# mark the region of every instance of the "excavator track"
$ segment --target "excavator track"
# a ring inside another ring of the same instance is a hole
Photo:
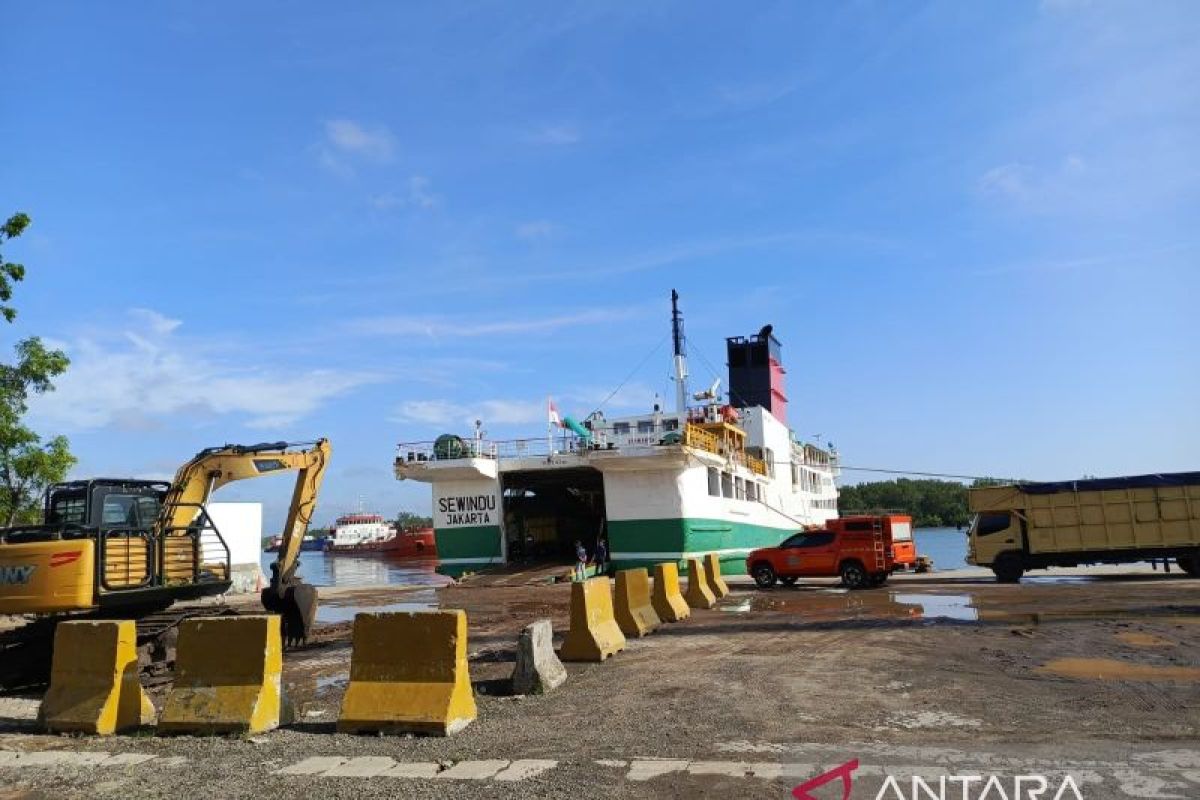
[[[62,621],[115,619],[128,618],[96,613],[52,618],[39,618],[0,633],[0,694],[35,691],[45,688],[49,682],[55,626]],[[228,606],[216,605],[198,605],[177,607],[151,613],[137,618],[139,666],[143,684],[149,688],[170,681],[175,658],[175,642],[180,624],[187,619],[234,615],[238,613]]]

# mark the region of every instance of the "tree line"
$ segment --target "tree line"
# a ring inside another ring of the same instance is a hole
[[[49,485],[63,480],[78,459],[71,453],[67,438],[60,435],[45,439],[24,423],[30,397],[54,390],[53,380],[66,371],[70,361],[63,351],[47,348],[38,336],[25,336],[14,344],[16,358],[13,363],[0,363],[0,524],[7,525],[41,522],[41,497]],[[15,285],[25,279],[26,269],[22,263],[5,261],[0,255],[0,317],[9,324],[13,324],[18,312],[11,303]],[[0,225],[0,245],[19,237],[30,224],[29,215],[17,212]]]
[[[912,515],[915,527],[942,527],[966,525],[969,519],[966,484],[956,481],[899,478],[894,480],[862,483],[839,488],[839,510],[843,515],[854,512],[896,511]],[[977,479],[970,486],[977,487],[1001,483],[991,479]]]

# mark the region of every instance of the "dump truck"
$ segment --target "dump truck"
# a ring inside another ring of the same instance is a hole
[[[1200,577],[1200,472],[1183,472],[1044,483],[1022,483],[969,489],[968,503],[973,516],[968,532],[968,563],[991,568],[1000,582],[1018,582],[1027,570],[1054,567],[1073,567],[1085,564],[1113,564],[1152,561],[1169,565],[1172,560],[1189,576]]]

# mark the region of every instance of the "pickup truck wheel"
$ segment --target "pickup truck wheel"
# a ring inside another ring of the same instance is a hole
[[[1178,565],[1189,577],[1200,577],[1200,553],[1194,553],[1190,555],[1180,557],[1176,559]]]
[[[1024,565],[1020,554],[1008,552],[999,555],[996,559],[992,568],[999,583],[1018,583],[1024,572]]]
[[[785,586],[789,587],[794,586],[797,581],[797,576],[780,576],[779,581]]]
[[[773,569],[769,563],[761,562],[754,565],[751,571],[751,574],[759,588],[769,588],[776,582],[776,575]]]
[[[839,571],[844,585],[851,589],[857,589],[865,587],[868,582],[868,576],[862,564],[856,561],[850,561],[843,563]]]

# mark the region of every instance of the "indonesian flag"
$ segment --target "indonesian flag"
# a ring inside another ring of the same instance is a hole
[[[548,397],[548,424],[551,426],[563,427],[562,419],[552,399]]]

